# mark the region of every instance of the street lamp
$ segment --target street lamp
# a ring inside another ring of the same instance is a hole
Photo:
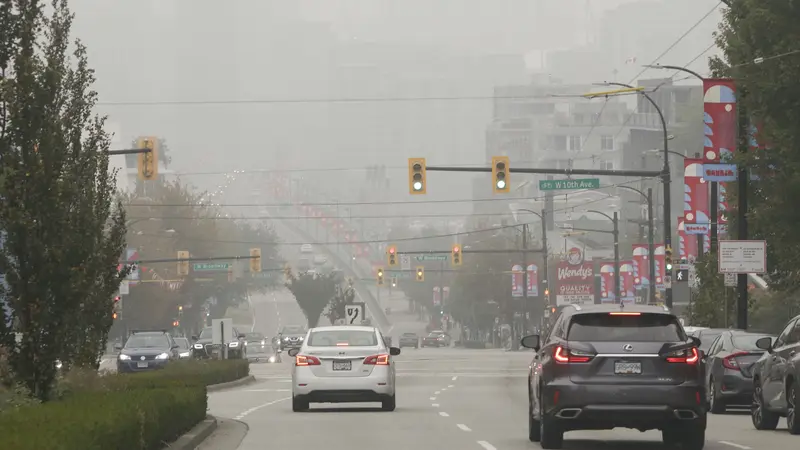
[[[622,185],[617,188],[626,189],[635,192],[642,196],[647,201],[648,221],[648,258],[650,283],[649,290],[649,299],[651,304],[656,304],[656,295],[655,282],[656,276],[655,272],[654,243],[654,224],[653,213],[652,192],[652,188],[648,188],[646,194],[640,190],[629,186]]]
[[[548,246],[547,242],[546,215],[546,210],[543,209],[540,213],[527,209],[519,208],[514,211],[526,212],[536,216],[540,219],[542,230],[543,264],[544,288],[548,289]],[[528,289],[528,266],[527,253],[528,247],[527,243],[528,229],[528,223],[522,223],[522,242],[523,250],[522,254],[523,278],[523,302],[527,301]]]
[[[587,212],[599,214],[609,219],[613,224],[613,229],[612,233],[613,237],[614,253],[614,286],[615,302],[621,303],[620,288],[620,269],[619,242],[618,213],[614,211],[613,217],[600,211],[594,210],[588,210]]]

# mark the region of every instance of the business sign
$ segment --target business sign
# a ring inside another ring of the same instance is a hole
[[[728,182],[735,181],[738,175],[737,164],[703,164],[703,176],[706,181],[715,182]]]
[[[710,224],[706,223],[699,224],[697,223],[694,224],[690,223],[684,223],[684,230],[685,234],[690,235],[707,235],[710,231]]]
[[[530,264],[527,268],[527,297],[538,297],[538,266],[534,264]]]
[[[511,269],[512,273],[512,290],[512,297],[523,297],[523,274],[521,265],[513,265]]]
[[[584,261],[583,252],[579,249],[574,247],[568,251],[566,259],[558,264],[557,269],[557,283],[558,289],[556,293],[556,302],[558,306],[562,306],[572,304],[594,304],[594,270],[593,263]]]

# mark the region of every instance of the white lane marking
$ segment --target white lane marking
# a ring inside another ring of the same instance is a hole
[[[448,388],[452,388],[455,386],[453,385],[448,385]]]
[[[496,447],[495,447],[488,442],[486,441],[477,441],[478,444],[486,450],[497,450]]]
[[[721,444],[730,446],[738,449],[745,450],[751,450],[751,447],[746,446],[739,444],[727,441],[717,441]]]
[[[437,407],[437,409],[440,405],[437,403],[432,403],[431,406],[433,407]]]
[[[442,388],[441,391],[443,392],[447,390],[449,388]]]
[[[457,424],[457,427],[463,431],[469,432],[472,431],[469,427],[464,424]]]
[[[246,416],[258,410],[278,403],[284,401],[291,399],[291,397],[287,397],[275,400],[263,404],[249,409],[244,411],[234,418],[236,420],[242,420]]]
[[[291,392],[291,389],[249,389],[247,390],[243,390],[240,392]]]
[[[453,376],[452,379],[452,381],[456,381],[458,377],[459,376]]]
[[[436,401],[436,397],[430,397],[430,400],[434,401],[435,399]]]
[[[437,395],[441,393],[441,391],[435,391],[434,394]]]
[[[439,412],[439,415],[443,417],[449,417],[449,414],[445,412]]]

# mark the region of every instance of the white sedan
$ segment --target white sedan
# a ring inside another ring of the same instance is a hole
[[[394,411],[396,406],[395,395],[395,370],[393,356],[400,355],[400,349],[387,346],[381,333],[377,328],[369,326],[330,326],[313,328],[309,331],[301,348],[289,350],[288,354],[295,358],[292,374],[292,405],[295,412],[307,410],[311,403],[381,402],[383,411]]]

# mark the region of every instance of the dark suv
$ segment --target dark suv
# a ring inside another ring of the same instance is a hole
[[[641,430],[661,429],[664,443],[670,446],[680,445],[685,450],[700,450],[704,447],[706,422],[706,400],[703,363],[700,357],[699,339],[687,337],[677,318],[664,307],[607,305],[573,306],[562,309],[548,336],[531,335],[522,339],[522,346],[536,350],[529,376],[529,440],[540,444],[543,449],[558,449],[562,447],[564,432],[574,430],[601,430],[621,427]]]
[[[127,340],[124,346],[114,346],[120,352],[117,358],[117,371],[121,373],[129,372],[136,372],[164,368],[170,361],[179,359],[180,349],[170,334],[165,331],[133,331]]]

